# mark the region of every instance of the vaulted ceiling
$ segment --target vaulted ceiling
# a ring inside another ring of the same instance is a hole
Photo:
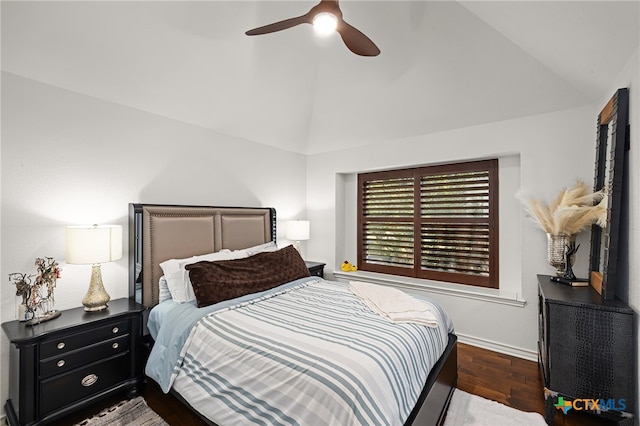
[[[377,57],[359,57],[348,51],[337,34],[320,40],[309,24],[267,35],[248,37],[243,33],[251,28],[306,13],[316,1],[2,1],[2,70],[79,93],[211,129],[226,134],[301,153],[325,152],[423,134],[571,108],[599,101],[638,48],[640,39],[640,10],[638,1],[438,1],[341,1],[345,20],[367,34],[383,52]]]

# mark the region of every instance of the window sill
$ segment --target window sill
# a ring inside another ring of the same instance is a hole
[[[334,271],[333,274],[336,280],[343,281],[358,280],[376,284],[386,285],[402,289],[447,295],[450,296],[461,297],[488,302],[502,304],[519,307],[524,307],[526,303],[518,293],[502,291],[498,289],[492,289],[459,284],[454,284],[442,282],[377,273],[360,271],[354,272],[350,272]]]

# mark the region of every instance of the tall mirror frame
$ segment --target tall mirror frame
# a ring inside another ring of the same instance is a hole
[[[591,232],[590,265],[590,283],[599,294],[606,300],[612,300],[616,298],[616,288],[619,278],[617,274],[618,264],[620,224],[625,156],[628,149],[628,89],[622,88],[617,91],[602,110],[598,117],[597,129],[594,192],[605,187],[607,200],[607,215],[606,226],[602,227],[594,224]]]

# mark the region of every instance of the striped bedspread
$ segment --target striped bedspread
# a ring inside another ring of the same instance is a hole
[[[193,407],[218,425],[402,425],[415,405],[430,370],[445,349],[451,323],[438,304],[431,303],[440,324],[435,329],[415,324],[395,324],[372,312],[342,283],[319,280],[306,282],[255,300],[234,305],[208,315],[199,321],[189,336],[182,350],[181,366],[176,371],[173,386]]]

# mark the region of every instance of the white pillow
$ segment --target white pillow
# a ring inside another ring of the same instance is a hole
[[[270,242],[259,245],[244,249],[233,251],[236,252],[245,251],[249,257],[259,253],[264,252],[273,252],[279,249],[274,241],[270,241]]]
[[[160,277],[159,282],[159,303],[172,299],[172,298],[171,294],[169,290],[167,281],[164,275]]]
[[[167,281],[167,284],[173,300],[178,303],[183,303],[188,301],[195,300],[191,284],[189,280],[188,274],[184,267],[189,264],[195,263],[201,261],[207,261],[224,260],[247,257],[244,253],[235,253],[229,250],[220,250],[222,251],[192,257],[183,259],[170,259],[160,264]]]
[[[195,295],[187,272],[184,266],[202,261],[208,261],[231,260],[245,258],[264,251],[273,251],[278,249],[274,241],[244,249],[233,251],[226,249],[216,252],[183,259],[170,259],[160,264],[166,278],[169,291],[173,300],[178,303],[182,303],[195,300]]]

